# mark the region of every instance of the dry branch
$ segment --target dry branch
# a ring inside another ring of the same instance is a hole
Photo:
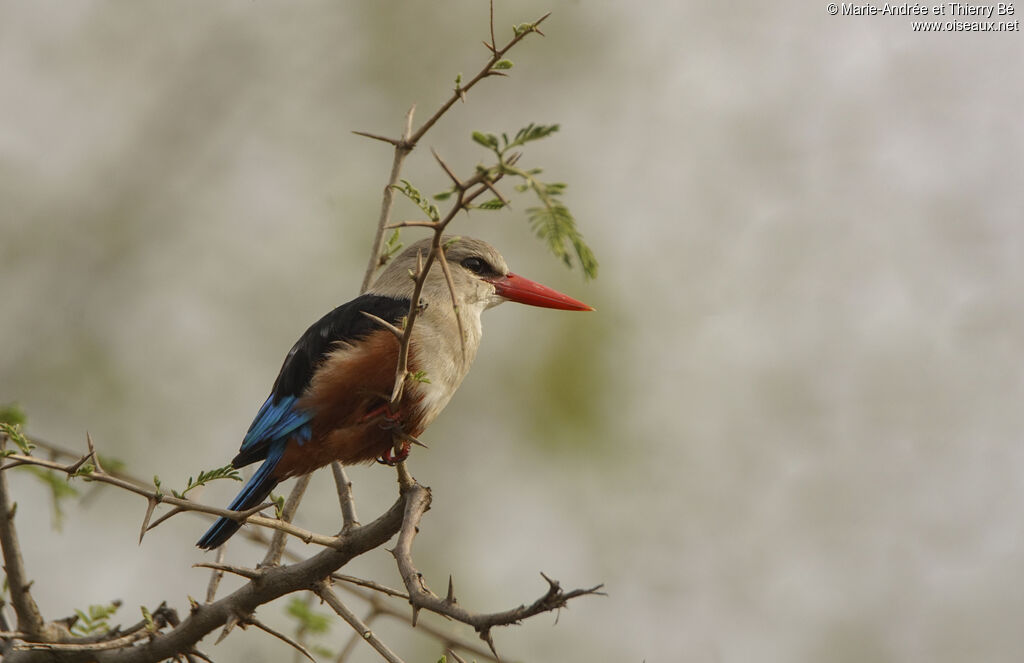
[[[53,639],[57,634],[50,632],[30,592],[31,582],[28,581],[14,519],[15,509],[10,498],[6,474],[0,469],[0,545],[3,553],[4,567],[11,597],[11,603],[17,617],[17,630],[33,638]],[[5,448],[7,440],[5,435],[0,441],[0,451]]]
[[[415,625],[419,611],[424,609],[456,620],[473,627],[489,646],[497,659],[498,655],[491,636],[492,627],[515,624],[526,618],[565,607],[571,599],[587,595],[600,595],[603,584],[587,589],[577,589],[566,592],[562,590],[558,582],[540,574],[549,584],[548,591],[528,606],[523,605],[510,610],[494,613],[473,613],[461,607],[456,600],[451,579],[447,596],[443,599],[430,591],[412,560],[412,544],[419,529],[422,518],[430,506],[430,489],[421,488],[410,492],[405,507],[402,527],[396,544],[392,552],[409,595],[409,601],[413,608],[413,621]]]
[[[341,618],[347,622],[360,637],[372,647],[389,663],[405,663],[390,648],[385,645],[367,625],[341,601],[339,597],[324,583],[319,583],[314,587],[314,592],[338,614]]]

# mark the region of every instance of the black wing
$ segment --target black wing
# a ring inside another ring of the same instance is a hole
[[[334,309],[311,326],[294,345],[288,354],[274,384],[271,395],[276,401],[288,396],[299,396],[309,384],[313,375],[328,353],[332,351],[338,342],[354,342],[366,337],[373,331],[381,329],[380,324],[362,313],[369,313],[395,325],[409,312],[410,300],[373,295],[361,295],[355,299]]]

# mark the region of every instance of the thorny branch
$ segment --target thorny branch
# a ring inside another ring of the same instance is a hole
[[[11,595],[11,601],[17,617],[17,630],[26,634],[30,637],[42,637],[53,638],[55,633],[46,633],[46,624],[30,592],[31,583],[28,581],[14,519],[15,509],[10,500],[6,474],[0,471],[0,543],[2,547],[4,566]],[[4,450],[7,442],[6,436],[1,436],[0,441],[0,450]]]
[[[380,654],[388,663],[404,663],[401,659],[385,644],[375,634],[355,613],[351,611],[325,583],[318,583],[313,591],[326,603],[344,620],[348,623],[357,634]]]
[[[206,505],[187,499],[178,498],[147,487],[143,484],[123,479],[97,468],[87,474],[79,475],[83,480],[101,482],[118,487],[146,498],[149,502],[144,529],[151,529],[153,525],[148,525],[148,516],[152,514],[153,508],[160,503],[165,503],[180,507],[182,511],[195,511],[229,518],[284,532],[302,540],[306,543],[313,543],[324,546],[338,545],[335,538],[315,533],[298,527],[278,519],[255,515],[260,511],[273,505],[268,503],[240,512]],[[76,462],[69,465],[30,456],[11,454],[7,458],[10,462],[0,467],[0,472],[23,465],[32,465],[64,473],[70,476],[76,476]],[[83,457],[88,458],[92,452]]]
[[[419,529],[421,519],[429,508],[431,499],[429,489],[411,490],[406,501],[402,526],[396,545],[391,551],[396,561],[413,609],[412,621],[415,626],[420,610],[424,609],[456,620],[473,627],[490,648],[497,659],[498,655],[491,634],[491,629],[496,626],[512,625],[532,616],[566,607],[569,600],[581,596],[602,594],[600,584],[588,589],[577,589],[566,592],[562,590],[558,582],[541,573],[548,586],[548,591],[528,606],[523,605],[510,610],[494,613],[473,613],[459,606],[454,591],[454,583],[450,577],[446,596],[442,598],[433,593],[426,585],[412,558],[412,543]]]

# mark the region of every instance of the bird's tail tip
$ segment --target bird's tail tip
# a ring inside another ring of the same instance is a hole
[[[231,511],[244,511],[258,505],[266,499],[277,485],[279,481],[273,476],[273,472],[280,458],[280,452],[272,453],[245,485],[228,507]],[[200,549],[209,550],[215,549],[224,543],[241,528],[242,523],[227,517],[221,517],[212,525],[196,544]]]
[[[240,529],[241,524],[228,518],[220,517],[200,539],[196,544],[197,547],[204,550],[214,550],[224,543]]]

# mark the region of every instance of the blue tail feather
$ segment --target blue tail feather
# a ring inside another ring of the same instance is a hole
[[[266,459],[229,505],[228,509],[236,511],[242,511],[258,505],[267,498],[279,481],[271,476],[284,452],[285,444],[281,441],[271,446]],[[214,523],[196,544],[199,548],[209,550],[219,547],[241,528],[241,524],[229,518],[221,517]]]
[[[270,447],[275,443],[293,436],[301,443],[309,439],[311,432],[310,424],[313,414],[297,407],[297,397],[287,396],[278,399],[272,394],[261,407],[244,438],[238,454],[232,461],[235,467],[240,467],[265,458]]]

